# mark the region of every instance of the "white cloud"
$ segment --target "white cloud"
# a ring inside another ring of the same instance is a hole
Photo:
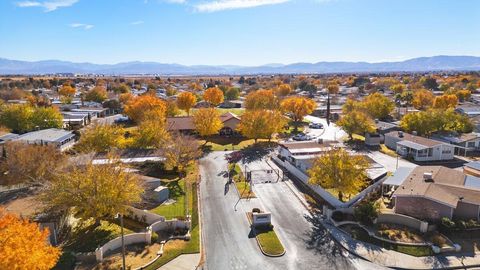
[[[68,7],[73,5],[79,1],[80,0],[51,0],[47,1],[24,1],[18,2],[15,4],[19,7],[40,7],[44,8],[45,12],[50,12],[62,7]]]
[[[83,28],[84,30],[88,30],[94,27],[94,25],[79,23],[73,23],[69,25],[70,27],[75,28]]]
[[[196,4],[194,6],[195,10],[199,12],[213,12],[225,10],[238,9],[245,8],[249,8],[267,5],[272,5],[284,3],[291,0],[218,0]]]
[[[186,0],[163,0],[168,3],[179,4],[183,4],[187,2]]]
[[[132,25],[139,25],[144,23],[144,21],[135,21],[130,23]]]

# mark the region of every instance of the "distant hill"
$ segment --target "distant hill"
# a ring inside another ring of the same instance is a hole
[[[314,73],[338,73],[361,72],[400,72],[433,71],[480,70],[480,57],[468,56],[435,56],[431,57],[422,57],[396,62],[382,62],[378,63],[358,62],[330,62],[282,64],[268,64],[260,66],[245,66],[225,65],[221,66],[199,65],[188,66],[177,64],[169,64],[153,62],[127,62],[110,65],[104,64],[80,63],[75,63],[66,61],[50,60],[33,62],[12,60],[0,58],[0,74],[20,74],[24,75],[31,74],[76,73],[109,74],[107,75],[144,74],[173,75],[214,75],[229,74],[233,75],[244,74],[291,74]]]

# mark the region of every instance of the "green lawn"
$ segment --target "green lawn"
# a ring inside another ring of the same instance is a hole
[[[191,215],[192,226],[191,233],[191,237],[190,241],[176,240],[171,241],[167,242],[165,246],[163,255],[157,260],[152,264],[144,269],[149,270],[153,270],[158,268],[169,262],[175,258],[182,254],[200,253],[200,238],[199,223],[198,208],[197,185],[193,184],[188,186],[187,193],[190,199],[189,202],[189,207]]]
[[[203,147],[212,151],[238,150],[240,150],[252,145],[256,143],[254,139],[249,139],[242,137],[232,137],[216,136],[208,139],[208,141],[205,145],[206,140],[199,140],[200,144],[204,144]],[[256,142],[266,142],[269,140],[264,139],[260,139]]]
[[[259,243],[265,253],[269,255],[276,256],[281,255],[283,254],[285,250],[283,246],[278,237],[273,229],[255,229],[256,231],[256,236]]]
[[[256,197],[253,191],[250,191],[250,183],[246,182],[245,179],[244,175],[238,163],[235,163],[233,170],[230,167],[230,173],[233,180],[241,198],[254,198]]]
[[[171,204],[163,204],[155,208],[150,210],[152,212],[160,215],[165,217],[166,219],[170,219],[180,217],[184,217],[186,213],[185,208],[185,194],[186,194],[185,190],[186,186],[185,184],[186,180],[177,178],[173,180],[164,182],[162,180],[162,185],[168,187],[170,193],[169,198],[175,200],[175,202]]]

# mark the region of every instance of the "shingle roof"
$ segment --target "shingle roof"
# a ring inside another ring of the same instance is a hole
[[[471,183],[466,186],[467,177],[463,172],[441,166],[419,166],[414,169],[396,191],[393,196],[418,196],[425,197],[452,207],[456,208],[458,201],[464,201],[475,204],[480,205],[480,189],[476,187],[476,185]],[[424,177],[424,173],[431,173],[433,181],[425,181]],[[470,177],[468,181],[476,181],[480,182],[480,178],[474,179]]]

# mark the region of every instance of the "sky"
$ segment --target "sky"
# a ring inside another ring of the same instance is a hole
[[[480,56],[480,0],[0,0],[0,58],[34,61],[55,59],[59,60],[105,64],[133,61],[146,61],[192,65],[258,65],[262,64],[331,61],[396,61],[423,56],[446,55],[467,55]]]

